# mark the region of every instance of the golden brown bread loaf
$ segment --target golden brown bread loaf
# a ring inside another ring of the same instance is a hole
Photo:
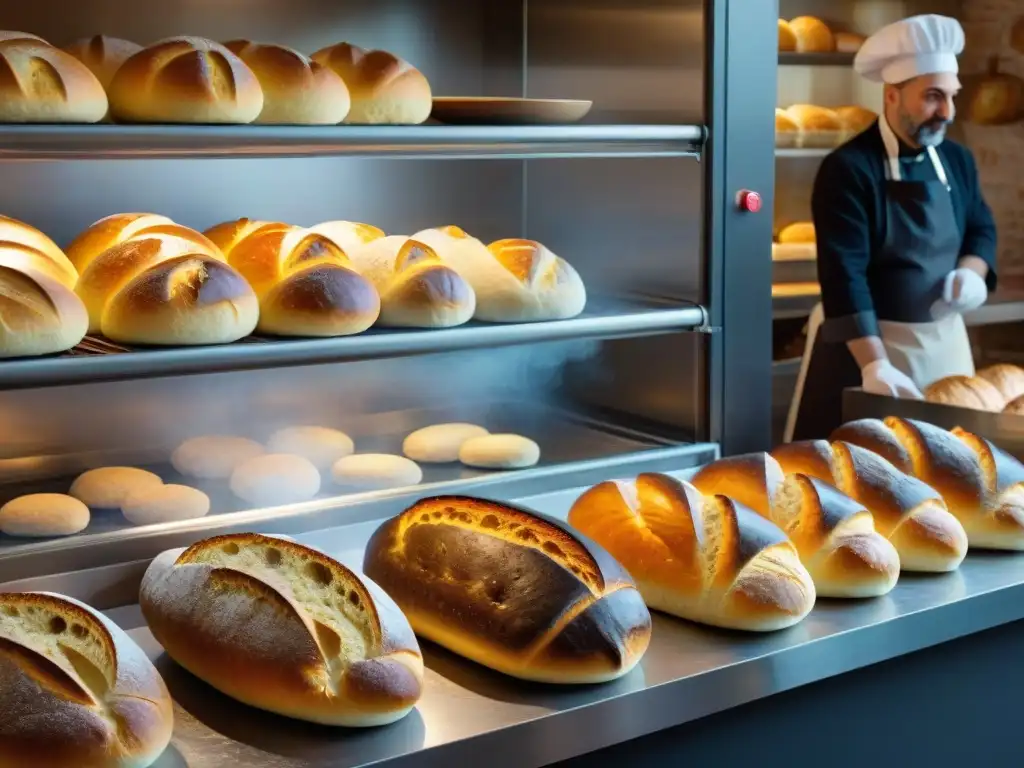
[[[0,242],[26,246],[45,258],[45,264],[42,260],[36,265],[39,269],[50,275],[67,287],[73,289],[78,279],[78,272],[68,257],[53,240],[37,229],[19,220],[0,215]]]
[[[790,20],[789,25],[796,39],[796,51],[804,53],[831,52],[835,50],[835,39],[829,27],[818,18],[810,16],[802,16]]]
[[[862,132],[872,125],[879,118],[876,112],[857,105],[840,106],[834,110],[840,126],[841,134],[841,141],[845,141]]]
[[[1005,407],[1003,412],[1012,415],[1024,415],[1024,396],[1016,398]]]
[[[661,474],[645,473],[630,481],[606,481],[587,490],[576,500],[569,513],[569,523],[605,547],[632,574],[648,607],[691,620],[720,627],[752,631],[773,631],[801,622],[814,605],[816,595],[813,581],[802,564],[795,548],[778,527],[725,496],[705,496],[690,484]]]
[[[231,51],[218,43],[198,37],[175,37],[156,42],[127,59],[115,73],[109,88],[111,115],[120,122],[153,123],[244,124],[255,120],[263,108],[264,98],[258,79],[249,67]]]
[[[776,525],[789,537],[813,580],[817,595],[827,597],[858,598],[885,595],[895,586],[899,573],[899,556],[892,544],[875,530],[871,514],[862,506],[823,481],[800,474],[786,476],[777,462],[765,452],[725,458],[705,466],[694,476],[692,483],[704,496],[724,495],[744,505]]]
[[[315,225],[311,230],[330,239],[347,254],[351,255],[364,246],[373,241],[384,238],[387,234],[382,230],[369,224],[339,220],[334,220]]]
[[[926,483],[940,493],[948,509],[963,525],[971,547],[1024,551],[1024,468],[1014,459],[1004,454],[998,456],[981,440],[962,431],[956,434],[927,423],[890,416],[884,420],[862,419],[842,425],[830,438],[861,446],[883,457],[899,470]]]
[[[42,41],[21,39],[11,39],[0,43],[0,123],[97,123],[107,114],[107,96],[101,84],[89,69],[74,57]]]
[[[857,33],[849,32],[837,32],[833,34],[836,51],[844,53],[856,53],[862,46],[866,40],[865,36]]]
[[[813,222],[807,221],[801,221],[792,223],[784,227],[779,231],[778,238],[778,242],[782,244],[811,244],[816,243],[816,239],[815,230]]]
[[[394,722],[409,713],[423,693],[423,659],[411,626],[394,602],[379,586],[319,551],[282,538],[240,532],[198,542],[187,549],[164,552],[153,561],[142,580],[139,605],[153,635],[176,662],[221,692],[246,704],[297,719],[338,726],[375,726]]]
[[[114,74],[127,59],[142,50],[142,46],[130,41],[101,35],[96,35],[90,38],[78,39],[62,49],[82,62],[96,77],[105,89],[110,87]]]
[[[239,219],[220,223],[204,231],[204,235],[219,248],[226,259],[235,246],[255,231],[273,222],[241,218]]]
[[[33,34],[16,31],[10,31],[0,30],[0,42],[13,41],[13,40],[30,41],[34,41],[48,45],[50,44],[42,38]]]
[[[96,610],[69,597],[47,593],[0,593],[0,710],[5,713],[0,729],[0,765],[4,768],[144,768],[154,763],[169,744],[173,726],[173,705],[166,686],[142,649],[119,627]]]
[[[939,380],[926,387],[924,391],[925,401],[964,408],[996,412],[1002,411],[1006,404],[1006,400],[994,384],[979,376],[970,377],[961,375],[954,375]]]
[[[429,118],[432,108],[432,92],[426,77],[409,63],[388,52],[377,50],[365,50],[344,41],[317,51],[312,58],[336,72],[345,83],[351,97],[351,107],[344,121],[351,124],[421,124]]]
[[[784,148],[797,147],[800,134],[800,128],[784,109],[776,108],[775,113],[775,142],[777,147]]]
[[[1024,368],[1010,364],[996,364],[977,371],[977,376],[991,383],[999,392],[1004,400],[1008,403],[1024,395]]]
[[[375,239],[349,252],[353,263],[360,273],[374,284],[381,297],[381,311],[377,323],[383,326],[400,327],[443,328],[461,325],[472,318],[476,307],[475,293],[465,279],[451,266],[442,261],[432,248],[414,239],[401,236],[389,236]]]
[[[799,131],[798,144],[804,147],[829,147],[837,145],[841,138],[842,126],[837,115],[833,110],[818,106],[806,104],[795,104],[786,109],[786,113],[798,127]]]
[[[105,217],[92,224],[75,237],[67,249],[67,257],[80,275],[95,258],[108,249],[137,235],[147,233],[166,225],[175,225],[171,218],[149,213],[122,213]]]
[[[392,596],[408,617],[416,633],[476,662],[514,677],[551,683],[590,683],[610,680],[626,674],[637,664],[650,642],[651,617],[630,576],[604,550],[558,521],[517,506],[468,497],[445,496],[422,499],[380,527],[371,538],[365,552],[364,571]]]
[[[797,48],[797,38],[789,22],[780,18],[778,21],[778,52],[794,52]]]
[[[902,472],[877,454],[851,443],[818,440],[792,443],[780,446],[771,453],[786,474],[805,474],[830,484],[865,507],[872,514],[876,529],[894,545],[900,557],[901,571],[944,572],[955,570],[966,556],[968,542],[963,526],[948,510],[939,493],[921,481]]]
[[[348,256],[329,239],[310,230],[281,223],[268,223],[252,229],[247,222],[238,226],[238,231],[249,231],[245,236],[229,245],[227,259],[249,282],[259,298],[260,310],[258,331],[283,336],[333,337],[360,333],[373,325],[380,313],[380,297],[373,285],[356,270]]]
[[[225,47],[237,55],[255,74],[263,91],[264,101],[262,110],[254,122],[273,124],[315,124],[334,125],[342,122],[349,112],[351,101],[347,86],[333,70],[291,48],[280,45],[255,43],[247,40],[236,40],[225,43]]]

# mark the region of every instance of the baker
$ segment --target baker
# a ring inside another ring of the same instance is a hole
[[[855,58],[854,67],[866,79],[884,84],[884,110],[877,122],[827,156],[821,165],[811,194],[821,301],[812,314],[797,387],[787,423],[785,439],[826,438],[842,421],[842,395],[844,388],[861,386],[869,393],[919,399],[923,388],[943,376],[974,373],[972,354],[962,313],[982,306],[995,286],[996,232],[991,212],[982,195],[975,161],[967,148],[944,137],[955,115],[954,98],[960,90],[957,57],[964,48],[964,31],[957,20],[938,15],[920,15],[886,26],[866,41]]]

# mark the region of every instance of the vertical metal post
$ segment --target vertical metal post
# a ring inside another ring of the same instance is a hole
[[[706,0],[705,114],[710,133],[705,152],[705,251],[707,300],[713,327],[721,329],[709,337],[706,404],[708,416],[708,438],[720,443],[724,455],[768,449],[771,438],[771,384],[772,320],[770,248],[774,194],[774,111],[777,88],[777,0]],[[759,211],[745,210],[740,197],[744,191],[755,191],[761,199]]]

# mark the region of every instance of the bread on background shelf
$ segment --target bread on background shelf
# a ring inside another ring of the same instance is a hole
[[[145,653],[121,628],[90,606],[63,595],[38,592],[0,593],[0,710],[6,714],[0,742],[0,765],[57,768],[145,768],[155,763],[170,743],[173,727],[173,704],[165,684]]]
[[[775,631],[791,626],[802,620],[812,609],[816,595],[814,584],[792,543],[778,527],[732,499],[722,496],[705,496],[692,485],[663,474],[645,473],[632,480],[605,481],[585,491],[573,504],[568,517],[569,524],[604,547],[632,574],[648,607],[703,624],[746,631]]]
[[[989,382],[997,389],[1004,400],[1008,403],[1024,396],[1024,369],[1019,366],[1010,364],[995,364],[977,371],[977,376]]]
[[[833,110],[838,120],[840,127],[840,143],[845,142],[867,129],[878,119],[878,114],[872,110],[858,105],[839,106]]]
[[[775,146],[779,148],[795,148],[799,146],[800,128],[793,118],[784,109],[776,108],[775,113]]]
[[[934,403],[969,409],[996,412],[1002,411],[1006,404],[1006,400],[998,388],[987,379],[977,375],[973,376],[954,375],[939,380],[926,387],[923,393],[926,401]]]
[[[901,571],[946,572],[957,569],[966,555],[968,543],[963,525],[951,514],[939,493],[923,482],[902,472],[882,457],[862,447],[842,441],[815,440],[796,442],[779,446],[771,454],[786,474],[803,474],[829,484],[865,507],[873,516],[875,528],[893,544],[899,554]]]
[[[98,123],[107,114],[108,100],[102,84],[85,65],[73,56],[40,40],[21,37],[0,40],[0,71],[5,75],[0,81],[0,123]]]
[[[798,127],[797,146],[804,148],[830,148],[839,145],[842,132],[842,124],[834,111],[828,108],[809,104],[796,104],[786,108],[786,114]]]
[[[630,576],[603,548],[556,520],[516,505],[468,497],[441,496],[422,499],[378,528],[365,549],[364,571],[394,598],[418,635],[469,659],[513,677],[549,683],[597,683],[624,676],[640,661],[651,639],[651,617]]]
[[[109,89],[114,75],[121,65],[132,56],[144,49],[141,45],[127,40],[101,35],[96,35],[91,37],[78,39],[63,47],[63,50],[83,63],[96,77],[105,89]]]
[[[872,515],[864,507],[821,480],[800,474],[786,476],[778,462],[765,452],[725,458],[705,466],[692,478],[692,485],[707,497],[719,494],[734,499],[777,525],[789,537],[813,580],[817,594],[823,597],[853,598],[874,597],[888,593],[895,586],[900,570],[899,555],[891,543],[875,529]]]
[[[833,32],[835,44],[835,51],[842,53],[857,53],[866,41],[867,37],[859,33],[844,31]]]
[[[899,470],[926,483],[941,494],[949,510],[964,526],[970,547],[1024,551],[1024,465],[986,440],[963,430],[948,431],[928,423],[888,416],[885,420],[866,419],[850,422],[839,427],[830,438],[861,446],[883,457]]]
[[[829,26],[818,18],[811,16],[800,16],[789,21],[788,26],[795,41],[795,51],[801,53],[826,53],[835,51],[835,39]]]
[[[334,726],[366,727],[389,724],[409,714],[422,694],[424,669],[421,651],[411,627],[394,600],[370,579],[351,570],[322,552],[287,539],[240,532],[204,540],[189,547],[162,553],[148,566],[140,590],[140,606],[150,630],[172,659],[194,675],[226,695],[251,706],[296,719]]]
[[[70,495],[51,493],[33,493],[11,499],[0,508],[0,533],[10,536],[28,538],[48,538],[74,535],[87,527],[91,518],[90,510],[86,504]]]

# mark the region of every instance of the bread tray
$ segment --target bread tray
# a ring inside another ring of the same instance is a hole
[[[845,390],[843,398],[843,415],[845,420],[894,416],[928,422],[947,429],[960,427],[987,439],[1024,462],[1024,416],[982,411],[922,401],[898,399],[870,394],[858,388]]]

